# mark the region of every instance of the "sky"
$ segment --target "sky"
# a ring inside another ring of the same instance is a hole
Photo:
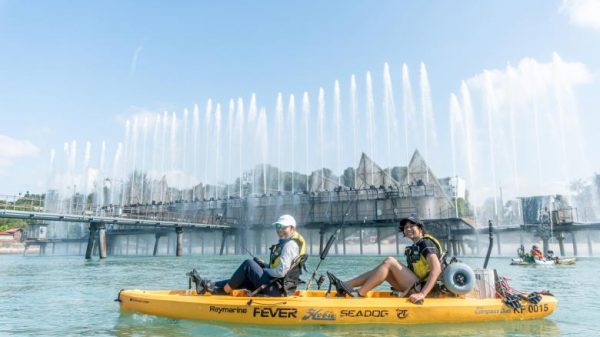
[[[230,100],[242,99],[247,113],[254,93],[258,110],[264,107],[269,138],[256,141],[267,146],[259,151],[244,148],[240,151],[296,171],[315,170],[322,164],[335,169],[358,165],[359,156],[351,145],[353,137],[361,142],[358,152],[365,151],[384,167],[395,165],[405,166],[414,148],[420,150],[438,177],[456,175],[467,177],[468,188],[477,189],[480,196],[506,186],[513,195],[559,192],[564,181],[591,176],[600,171],[600,158],[594,146],[600,143],[599,122],[600,2],[591,0],[474,1],[238,1],[216,2],[186,1],[0,1],[0,194],[43,193],[69,165],[65,149],[77,144],[76,164],[70,170],[83,171],[85,165],[97,167],[100,175],[109,176],[144,162],[148,170],[159,167],[148,151],[144,160],[121,152],[121,168],[114,167],[119,142],[126,153],[134,136],[134,124],[147,119],[151,131],[156,117],[177,114],[180,128],[187,108],[191,125],[195,104],[203,120],[208,100],[222,107],[221,139],[227,139],[227,112]],[[233,176],[228,145],[214,142],[216,124],[197,137],[200,157],[220,158],[215,166],[196,159],[199,164],[168,164],[196,182],[208,179],[228,179]],[[277,94],[282,93],[284,114],[289,114],[289,97],[294,94],[297,130],[292,134],[288,123],[277,137]],[[396,125],[390,132],[385,117],[384,68],[387,63],[392,80]],[[302,98],[305,91],[310,98],[311,151],[306,161],[301,133]],[[405,64],[410,74],[414,102],[413,125],[403,125],[406,104],[402,70]],[[359,124],[352,126],[349,100],[352,74],[358,83]],[[368,114],[367,71],[372,78],[375,127],[368,132]],[[317,132],[319,88],[324,91],[324,138]],[[342,111],[339,123],[334,121],[334,81],[339,81]],[[471,126],[469,120],[461,86],[468,89],[472,99]],[[506,106],[517,114],[514,121],[519,127],[510,127]],[[183,154],[181,137],[193,129],[178,130],[178,153]],[[430,95],[424,95],[423,69]],[[452,94],[457,98],[457,108],[452,112]],[[370,154],[368,141],[379,149]],[[326,144],[322,149],[313,146],[319,141]],[[207,133],[213,136],[209,142],[202,141]],[[429,113],[419,117],[429,103]],[[102,141],[105,145],[105,155],[100,154]],[[138,134],[138,153],[143,138]],[[89,141],[89,155],[83,153]],[[340,128],[341,142],[335,137]]]

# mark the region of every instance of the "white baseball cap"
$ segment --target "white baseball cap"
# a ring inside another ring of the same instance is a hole
[[[279,224],[282,226],[286,227],[290,226],[296,228],[296,222],[294,218],[290,215],[288,215],[287,214],[279,217],[276,222],[273,223],[273,225],[275,225]]]

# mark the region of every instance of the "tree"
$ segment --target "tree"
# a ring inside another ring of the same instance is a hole
[[[43,201],[44,195],[31,194],[28,192],[23,196],[13,202],[4,200],[0,200],[0,209],[13,209],[21,211],[39,211]],[[20,219],[16,219],[0,218],[0,231],[4,231],[11,228],[26,228],[28,222],[24,220]]]
[[[24,220],[20,219],[14,219],[0,218],[0,231],[5,231],[12,228],[26,228],[28,223]]]

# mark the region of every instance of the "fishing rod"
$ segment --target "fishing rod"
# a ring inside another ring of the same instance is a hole
[[[250,255],[253,259],[261,268],[265,268],[267,265],[267,263],[260,258],[257,257],[250,252],[246,247],[242,247],[245,252]]]
[[[330,249],[333,244],[337,238],[337,236],[344,224],[347,216],[349,214],[351,206],[356,202],[359,194],[358,190],[356,190],[356,193],[353,199],[349,203],[345,211],[342,216],[342,220],[341,222],[329,238],[324,249],[323,250],[320,255],[320,260],[307,284],[306,289],[307,290],[309,289],[312,283],[316,276],[316,274],[321,264],[327,256]]]
[[[244,246],[243,247],[242,246],[243,250],[253,258],[255,259],[257,257],[255,256]]]

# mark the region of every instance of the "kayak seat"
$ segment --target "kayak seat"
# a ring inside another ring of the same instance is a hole
[[[306,270],[305,264],[308,257],[307,255],[300,255],[293,260],[289,270],[284,277],[274,279],[274,282],[285,297],[293,295],[297,288],[301,284],[306,283],[298,277],[302,274],[302,269]]]
[[[261,291],[272,285],[275,285],[281,293],[281,296],[285,296],[285,297],[293,295],[297,288],[299,284],[304,284],[305,282],[299,278],[302,273],[302,269],[306,270],[305,263],[308,257],[307,255],[300,255],[293,260],[289,270],[283,277],[277,278],[272,279],[269,283],[261,285],[260,287],[253,291],[248,293],[248,297],[262,296]]]

